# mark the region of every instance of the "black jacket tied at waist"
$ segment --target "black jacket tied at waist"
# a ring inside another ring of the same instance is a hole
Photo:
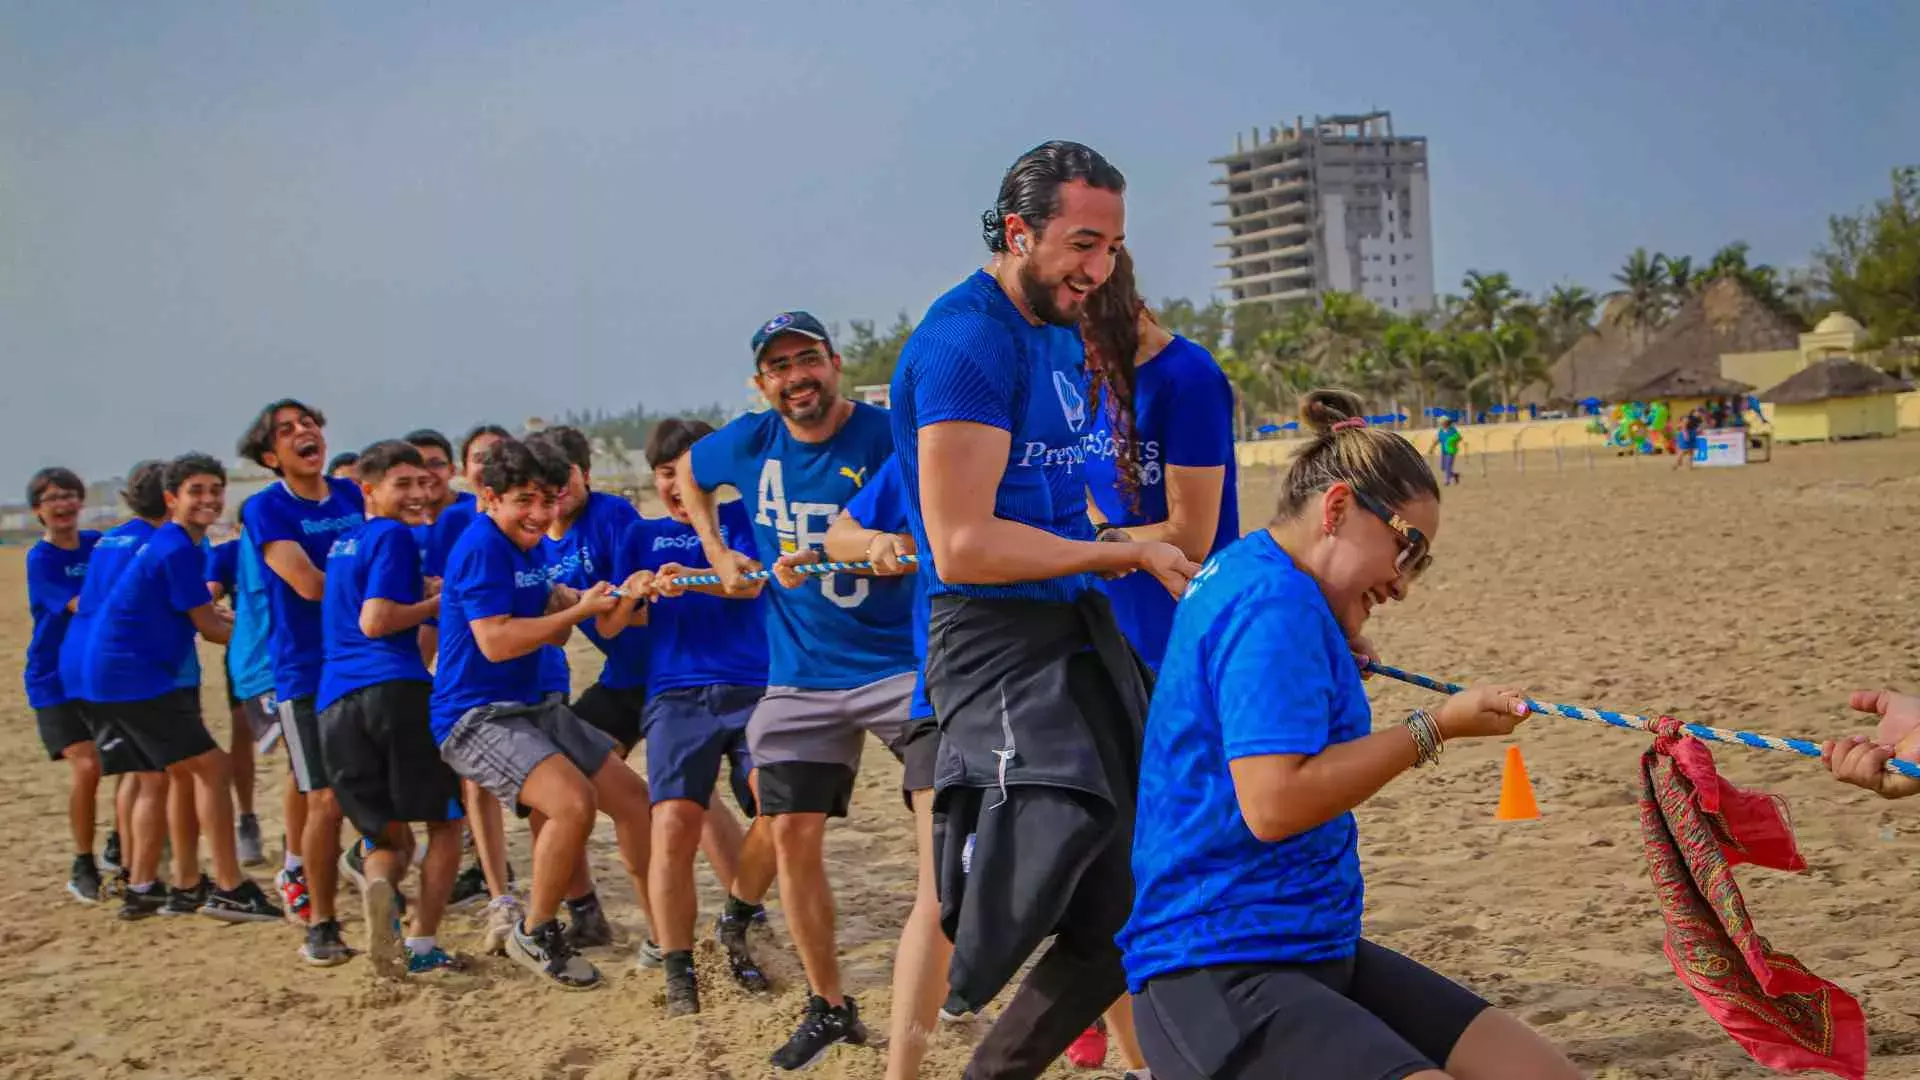
[[[1072,603],[936,597],[929,625],[927,689],[942,732],[936,768],[935,849],[943,928],[955,945],[947,1010],[954,1013],[976,1011],[994,997],[1047,936],[1072,932],[1108,947],[1130,912],[1131,880],[1126,868],[1151,676],[1120,632],[1105,595],[1090,589]],[[1100,881],[1083,880],[1097,861]]]

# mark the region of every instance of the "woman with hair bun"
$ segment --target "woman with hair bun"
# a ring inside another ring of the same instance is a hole
[[[1448,740],[1510,734],[1529,714],[1518,690],[1478,686],[1376,731],[1350,643],[1377,606],[1402,599],[1430,563],[1440,523],[1439,486],[1420,453],[1398,434],[1366,426],[1359,400],[1342,390],[1308,394],[1302,420],[1314,437],[1293,459],[1273,521],[1220,553],[1196,576],[1177,610],[1147,725],[1142,774],[1132,863],[1136,902],[1120,938],[1141,1042],[1156,1080],[1208,1077],[1294,1077],[1318,1080],[1558,1080],[1580,1075],[1558,1051],[1517,1019],[1426,967],[1361,937],[1362,889],[1354,809],[1408,769],[1437,763]]]

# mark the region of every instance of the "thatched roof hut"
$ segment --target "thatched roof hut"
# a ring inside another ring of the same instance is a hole
[[[1645,332],[1627,327],[1622,320],[1624,301],[1617,297],[1606,304],[1594,330],[1583,335],[1554,362],[1544,403],[1573,404],[1590,397],[1605,399],[1610,395],[1623,372],[1644,343]]]
[[[1626,389],[1618,399],[1630,401],[1644,401],[1706,399],[1744,396],[1754,389],[1751,385],[1723,377],[1716,372],[1705,372],[1689,368],[1678,368],[1661,373],[1646,383]]]
[[[1776,406],[1810,404],[1832,399],[1902,393],[1910,388],[1905,382],[1873,366],[1844,357],[1835,357],[1813,363],[1785,380],[1762,395],[1767,402]]]
[[[1620,374],[1609,395],[1615,400],[1630,400],[1645,387],[1677,371],[1693,372],[1699,385],[1730,382],[1721,376],[1720,355],[1798,349],[1799,329],[1790,320],[1769,308],[1734,279],[1720,278],[1685,303],[1656,333],[1646,349],[1633,359]],[[1716,396],[1711,391],[1687,396]]]

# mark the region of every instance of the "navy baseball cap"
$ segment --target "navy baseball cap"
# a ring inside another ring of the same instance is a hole
[[[796,334],[826,344],[830,353],[832,348],[827,329],[817,318],[805,311],[789,311],[775,316],[760,327],[752,337],[751,347],[756,363],[769,342],[783,334]]]

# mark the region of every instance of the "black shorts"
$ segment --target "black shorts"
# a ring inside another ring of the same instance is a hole
[[[278,713],[296,788],[299,792],[310,793],[327,789],[328,785],[326,767],[317,717],[314,708],[315,698],[308,696],[278,702]]]
[[[79,743],[92,741],[94,737],[79,702],[68,701],[35,710],[37,728],[50,760],[61,760],[69,748]]]
[[[1195,969],[1153,979],[1133,998],[1137,1034],[1154,1077],[1166,1080],[1269,1077],[1320,1080],[1394,1080],[1443,1067],[1465,1029],[1489,1006],[1483,999],[1427,968],[1392,951],[1362,940],[1352,958],[1307,965],[1241,965]]]
[[[120,733],[111,716],[111,706],[89,702],[69,701],[68,704],[79,709],[98,751],[104,776],[117,776],[144,770],[144,765],[131,742]]]
[[[939,730],[937,720],[932,717],[912,719],[901,749],[903,772],[901,784],[902,794],[908,808],[912,809],[912,795],[917,792],[930,791],[935,787],[936,761],[939,744]]]
[[[593,727],[612,737],[624,751],[630,752],[640,744],[647,698],[645,688],[615,689],[596,682],[580,694],[570,707],[575,715]]]
[[[441,758],[432,734],[430,713],[431,683],[414,680],[398,680],[365,687],[342,696],[317,716],[327,780],[346,818],[366,837],[376,838],[393,822],[440,822],[460,819],[459,780]]]
[[[94,707],[105,711],[114,732],[128,745],[133,768],[122,771],[155,772],[218,748],[203,721],[198,687],[176,689],[153,699],[129,702],[98,703]]]

